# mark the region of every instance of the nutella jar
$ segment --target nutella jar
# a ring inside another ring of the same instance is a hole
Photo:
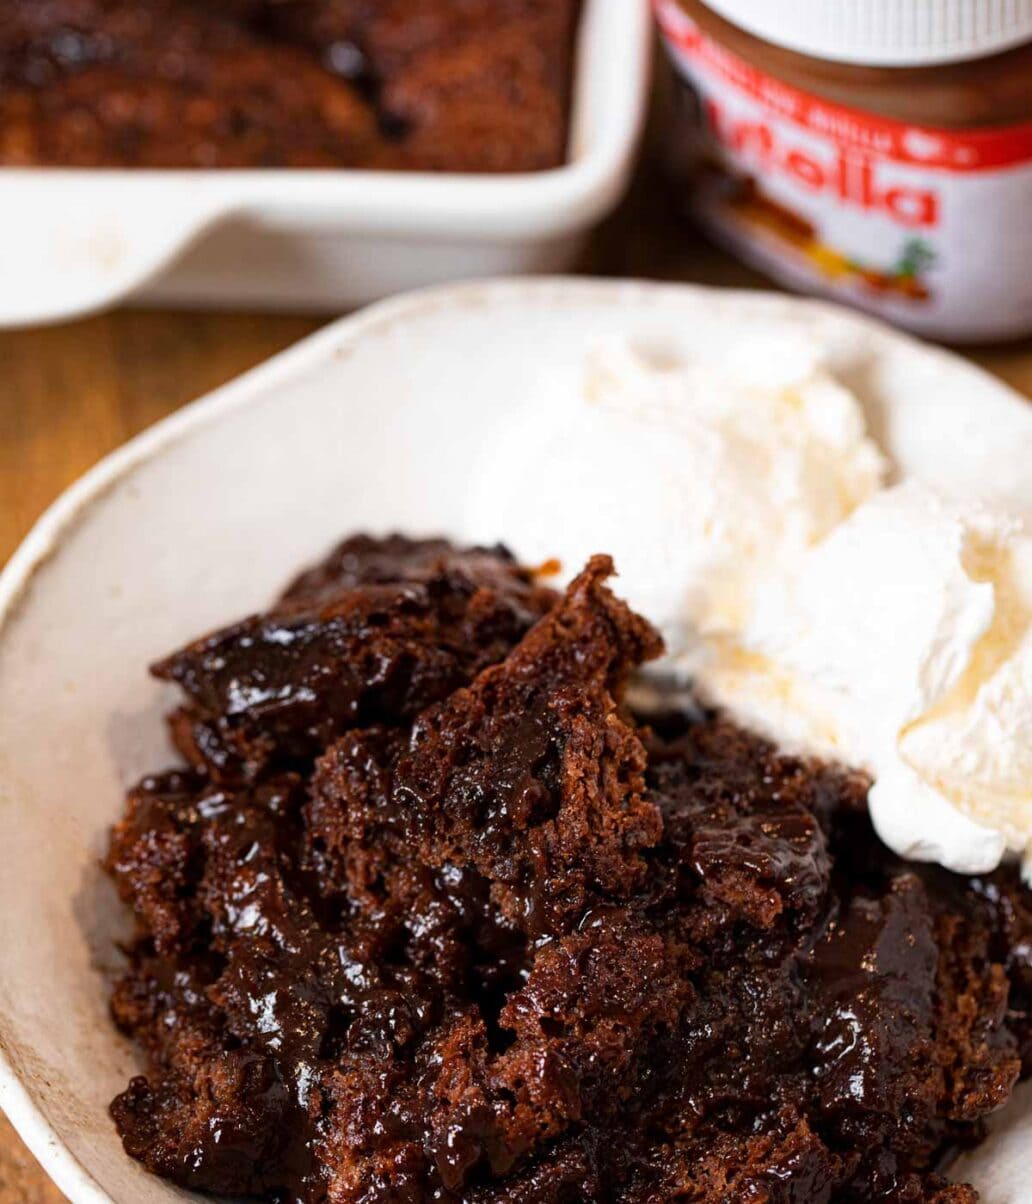
[[[1032,333],[1032,0],[694,0],[653,0],[679,82],[668,143],[677,184],[692,212],[719,241],[782,284],[852,303],[922,333],[955,341],[1010,338]]]

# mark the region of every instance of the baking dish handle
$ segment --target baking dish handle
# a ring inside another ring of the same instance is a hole
[[[162,270],[202,233],[234,211],[239,194],[232,181],[196,177],[197,188],[167,188],[168,173],[82,172],[62,169],[12,170],[0,172],[0,328],[50,323],[86,315],[124,300]]]

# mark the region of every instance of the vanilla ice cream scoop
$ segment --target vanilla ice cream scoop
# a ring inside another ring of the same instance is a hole
[[[708,696],[781,740],[862,766],[875,776],[869,804],[881,838],[905,856],[938,862],[961,872],[981,872],[998,865],[1005,848],[1026,856],[1032,836],[1032,537],[1020,520],[974,505],[949,502],[917,483],[906,483],[873,496],[797,564],[795,571],[764,593],[751,618],[734,637],[710,645],[699,677]]]
[[[471,482],[467,526],[485,540],[503,536],[528,563],[556,557],[570,573],[598,550],[613,553],[626,597],[661,628],[669,648],[666,664],[702,696],[787,747],[832,757],[871,773],[870,812],[880,836],[900,854],[971,873],[993,869],[1008,850],[1023,857],[1026,877],[1032,880],[1032,534],[1021,520],[971,503],[949,501],[914,481],[888,487],[888,464],[869,435],[861,405],[823,366],[817,349],[807,342],[753,340],[728,364],[684,362],[624,341],[592,351],[581,370],[554,381],[484,455]]]
[[[469,492],[466,524],[482,539],[504,538],[528,563],[558,557],[567,572],[575,572],[592,553],[603,550],[614,556],[626,598],[662,629],[671,654],[688,654],[702,634],[739,630],[750,614],[758,585],[828,533],[883,483],[887,464],[867,433],[862,408],[823,368],[811,343],[783,339],[745,342],[735,362],[719,366],[678,362],[623,341],[592,350],[583,369],[545,383],[534,409],[501,431],[474,471]]]

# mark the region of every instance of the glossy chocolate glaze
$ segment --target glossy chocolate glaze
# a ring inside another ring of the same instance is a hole
[[[1032,1060],[1032,918],[1026,893],[1011,870],[974,880],[899,861],[878,843],[865,812],[866,780],[831,767],[788,757],[718,716],[631,715],[622,698],[629,673],[661,649],[657,635],[608,591],[609,560],[596,556],[561,600],[537,586],[501,551],[457,550],[438,542],[355,539],[299,579],[271,610],[190,646],[156,668],[186,690],[186,710],[172,724],[193,767],[142,781],[113,835],[108,865],[138,924],[128,971],[113,993],[115,1021],[141,1045],[149,1068],[112,1105],[128,1153],[184,1187],[298,1203],[643,1204],[672,1200],[853,1204],[875,1200],[970,1204],[976,1193],[941,1177],[952,1153],[973,1141]]]

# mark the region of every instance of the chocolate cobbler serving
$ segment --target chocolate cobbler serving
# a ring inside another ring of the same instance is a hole
[[[86,167],[337,167],[485,172],[533,171],[558,166],[565,158],[573,46],[580,0],[0,0],[0,166],[60,165]]]
[[[169,725],[186,766],[142,780],[113,833],[107,864],[137,923],[126,972],[113,991],[113,1017],[142,1050],[147,1067],[111,1105],[126,1151],[152,1171],[190,1189],[297,1204],[760,1202],[806,1204],[882,1201],[970,1204],[978,1193],[945,1177],[953,1154],[974,1143],[1032,1061],[1032,907],[1014,869],[971,879],[898,859],[877,841],[866,812],[866,778],[783,753],[717,714],[666,706],[635,714],[626,692],[632,673],[662,651],[658,634],[609,590],[612,562],[598,555],[560,596],[502,551],[399,538],[351,538],[295,581],[271,609],[200,639],[154,667],[183,693]],[[243,22],[250,5],[215,5]]]

